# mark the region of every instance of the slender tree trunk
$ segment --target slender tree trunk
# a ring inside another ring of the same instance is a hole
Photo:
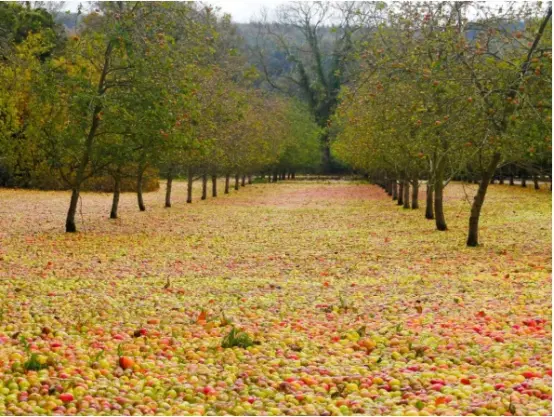
[[[541,189],[540,188],[540,185],[538,180],[538,176],[535,174],[533,174],[534,189],[537,190]]]
[[[137,198],[138,206],[140,211],[144,211],[146,210],[143,198],[143,181],[144,169],[140,168],[138,173],[137,182]]]
[[[75,218],[81,187],[85,179],[85,172],[90,160],[93,148],[94,139],[101,120],[99,116],[103,106],[99,103],[94,106],[92,114],[92,119],[91,126],[88,132],[86,139],[82,157],[77,170],[75,181],[72,187],[72,192],[70,200],[70,205],[67,214],[65,227],[66,232],[73,233],[77,231],[76,227]],[[111,55],[114,46],[114,42],[109,42],[104,53],[104,62],[101,74],[98,83],[97,91],[100,96],[104,94],[106,78],[109,71],[111,60]]]
[[[212,197],[217,197],[217,177],[216,175],[212,175],[211,180],[212,178]]]
[[[526,182],[527,178],[527,174],[526,171],[522,171],[521,178],[521,185],[524,189],[525,188],[527,187]]]
[[[401,206],[403,205],[404,191],[404,181],[402,178],[399,182],[399,187],[398,196],[397,205]]]
[[[501,158],[501,154],[497,152],[493,156],[487,169],[483,172],[481,181],[476,195],[475,195],[471,210],[469,222],[469,228],[467,242],[467,246],[474,247],[479,244],[478,237],[478,231],[480,214],[485,198],[490,179],[494,174],[495,170],[499,163]]]
[[[412,201],[411,208],[414,209],[418,209],[419,207],[418,195],[419,191],[419,183],[417,178],[416,178],[412,180]]]
[[[240,179],[239,174],[236,174],[235,177],[234,189],[237,190],[239,190]]]
[[[504,177],[504,173],[501,171],[499,175],[499,184],[504,185],[505,181]]]
[[[230,176],[229,174],[226,174],[225,179],[225,187],[224,192],[225,194],[229,194],[229,190]]]
[[[292,172],[291,177],[293,181],[295,178],[295,172]]]
[[[242,175],[241,181],[241,185],[243,188],[246,184],[246,175]]]
[[[247,178],[249,186],[250,185],[252,184],[252,175],[248,175]]]
[[[433,186],[431,182],[431,180],[428,180],[426,188],[426,203],[425,218],[430,220],[434,219],[434,209],[433,211],[434,193]]]
[[[398,180],[394,179],[392,181],[392,200],[394,201],[398,199],[398,186],[397,181]]]
[[[76,228],[75,217],[77,209],[78,199],[79,201],[80,190],[78,186],[72,189],[69,209],[68,210],[66,221],[66,232],[76,232],[77,230]]]
[[[511,172],[509,178],[509,184],[510,186],[514,186],[515,185],[514,178],[514,174],[515,173]]]
[[[208,178],[206,174],[203,174],[202,177],[202,193],[201,200],[206,200],[207,198],[207,188]]]
[[[168,174],[166,186],[165,205],[166,209],[171,207],[171,199],[172,185],[173,177],[171,172],[168,173]]]
[[[121,180],[119,176],[114,177],[114,188],[112,204],[110,215],[111,220],[112,219],[117,219],[118,217],[118,207],[120,196],[120,184]]]
[[[277,172],[274,172],[273,175],[273,182],[277,182]]]
[[[189,168],[187,174],[187,200],[186,202],[190,204],[192,203],[193,183],[194,180],[193,175],[194,175],[192,169]]]
[[[444,213],[443,201],[444,179],[443,177],[444,173],[444,163],[442,159],[437,166],[435,174],[434,197],[434,208],[435,216],[436,230],[443,231],[447,230],[447,226]]]
[[[403,208],[408,209],[410,208],[410,184],[409,180],[406,179],[404,182],[404,189],[403,204]]]

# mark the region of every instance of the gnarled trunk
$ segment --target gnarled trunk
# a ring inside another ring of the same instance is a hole
[[[478,230],[480,214],[485,198],[490,179],[493,175],[501,159],[501,154],[497,152],[493,156],[488,167],[482,174],[482,178],[476,195],[475,195],[471,210],[469,222],[469,229],[468,233],[467,246],[475,247],[479,244],[478,239]]]
[[[117,219],[118,217],[118,207],[120,196],[120,186],[121,180],[119,176],[115,176],[117,177],[114,177],[114,189],[112,203],[110,214],[110,218],[113,219]]]
[[[434,209],[433,211],[434,193],[433,186],[431,182],[431,180],[430,179],[427,183],[426,190],[426,201],[425,218],[428,219],[434,219]]]
[[[403,208],[408,209],[410,208],[410,200],[409,202],[410,196],[410,182],[406,179],[404,182],[404,189],[403,204]]]
[[[440,160],[437,166],[435,174],[434,195],[434,206],[436,229],[440,231],[444,231],[447,230],[447,226],[444,213],[443,201],[444,179],[444,160]]]
[[[538,181],[538,177],[535,173],[533,176],[534,188],[535,190],[539,190],[540,188],[539,179]]]
[[[206,200],[207,198],[207,185],[208,179],[206,174],[203,174],[202,177],[202,193],[201,200]]]
[[[143,181],[144,169],[140,168],[138,173],[137,180],[137,198],[138,206],[140,211],[144,211],[146,210],[143,198]]]
[[[65,226],[66,232],[75,232],[77,231],[76,227],[75,218],[77,207],[80,191],[78,187],[72,189],[70,201],[70,205],[67,213],[66,222]]]
[[[225,194],[229,194],[230,175],[231,174],[226,174],[225,179],[225,187],[224,192]]]
[[[399,186],[398,195],[397,205],[401,206],[403,205],[404,189],[404,180],[401,179],[399,182]]]
[[[168,175],[166,185],[165,204],[166,209],[171,207],[171,198],[172,184],[173,178],[171,172],[169,172]]]
[[[212,178],[212,197],[217,197],[217,177],[216,175],[212,175],[211,180]]]
[[[418,209],[419,207],[418,197],[419,189],[419,183],[417,178],[416,178],[412,180],[412,201],[411,208],[414,209]]]
[[[192,203],[192,199],[193,183],[194,179],[193,177],[193,173],[192,169],[188,169],[187,176],[187,203]]]

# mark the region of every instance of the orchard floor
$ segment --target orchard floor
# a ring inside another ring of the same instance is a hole
[[[146,194],[147,212],[137,212],[134,194],[123,194],[119,220],[109,221],[110,195],[84,193],[77,234],[62,233],[69,193],[0,190],[0,414],[201,414],[205,415],[282,414],[472,415],[551,414],[551,308],[551,192],[493,185],[484,206],[479,248],[464,247],[469,205],[475,185],[450,184],[446,190],[447,232],[435,232],[433,222],[423,219],[423,210],[405,210],[395,205],[377,186],[344,182],[309,181],[250,185],[229,195],[185,205],[185,183],[174,185],[174,208],[163,209],[163,191]],[[248,348],[221,348],[222,339],[231,329],[230,321],[260,343]],[[38,371],[22,369],[33,352]],[[119,366],[118,354],[129,358],[126,371]]]

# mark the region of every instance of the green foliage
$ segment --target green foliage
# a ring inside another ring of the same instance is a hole
[[[233,326],[229,334],[225,336],[221,344],[222,348],[232,348],[234,347],[247,348],[255,344],[251,337],[246,333],[242,331],[238,330]]]
[[[31,352],[29,344],[25,338],[21,336],[20,340],[28,357],[24,363],[22,368],[26,371],[38,371],[42,369],[47,368],[47,364],[39,362],[39,354]]]

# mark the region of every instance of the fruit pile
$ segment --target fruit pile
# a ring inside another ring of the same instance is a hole
[[[550,236],[539,228],[549,221],[548,200],[536,202],[524,194],[517,196],[526,210],[513,228],[506,227],[506,219],[493,216],[487,231],[488,247],[467,250],[456,242],[456,221],[465,224],[465,218],[452,221],[450,234],[424,232],[430,227],[416,212],[404,213],[371,187],[342,184],[328,186],[336,198],[327,197],[325,206],[314,204],[327,196],[318,184],[296,184],[267,189],[260,185],[260,204],[294,193],[298,207],[242,205],[238,196],[227,204],[187,209],[193,219],[184,217],[149,231],[147,236],[95,233],[73,236],[51,234],[5,239],[0,254],[0,414],[225,415],[461,415],[550,415],[552,409]],[[490,199],[501,207],[510,200],[493,186]],[[506,244],[525,228],[527,239],[506,251]],[[360,199],[343,200],[340,189],[360,190]],[[311,190],[310,200],[301,202],[296,193]],[[457,201],[462,195],[452,194],[450,206],[460,211]],[[200,233],[207,229],[215,231],[209,236]]]

